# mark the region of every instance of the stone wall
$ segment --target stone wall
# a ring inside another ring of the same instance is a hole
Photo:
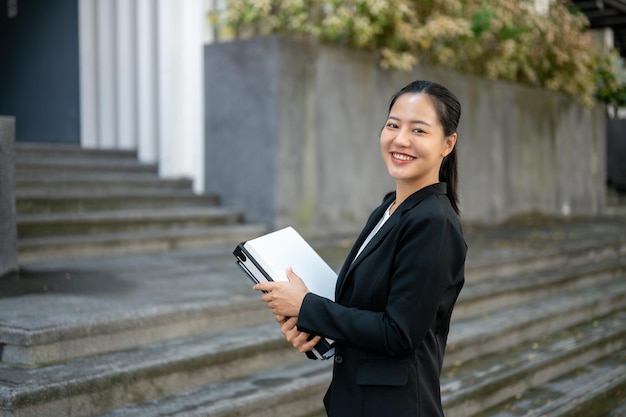
[[[18,270],[17,253],[16,220],[14,185],[14,167],[15,119],[12,117],[0,116],[0,224],[0,278],[15,274]]]
[[[373,55],[340,48],[272,37],[207,45],[205,51],[207,191],[220,193],[223,203],[243,208],[247,221],[263,221],[272,229],[292,225],[308,235],[351,234],[359,231],[370,212],[394,186],[381,160],[378,139],[379,132],[386,118],[388,100],[395,91],[414,79],[430,79],[449,87],[460,99],[463,109],[459,130],[460,186],[461,207],[465,221],[498,222],[520,213],[539,212],[550,214],[597,214],[603,209],[605,200],[605,118],[602,108],[586,108],[570,97],[506,82],[488,80],[440,69],[421,67],[409,73],[381,70]]]

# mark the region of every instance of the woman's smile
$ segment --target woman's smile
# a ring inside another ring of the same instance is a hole
[[[410,155],[402,153],[396,152],[391,152],[392,159],[402,163],[403,162],[409,162],[415,159],[417,159],[416,158]]]

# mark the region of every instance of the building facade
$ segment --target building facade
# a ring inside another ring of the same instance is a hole
[[[162,177],[192,177],[195,191],[202,192],[204,188],[204,123],[203,50],[208,24],[206,9],[212,2],[200,0],[45,0],[9,0],[0,15],[0,113],[16,117],[16,141],[21,142],[50,142],[79,145],[86,148],[109,149],[134,149],[142,162],[157,163]]]

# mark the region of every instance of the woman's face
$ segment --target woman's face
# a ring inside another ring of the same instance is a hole
[[[446,138],[430,97],[421,93],[406,93],[397,98],[392,108],[380,135],[380,139],[382,156],[389,173],[396,181],[399,186],[407,186],[416,191],[426,186],[439,182],[439,171],[443,158],[451,152],[456,141],[456,133]]]

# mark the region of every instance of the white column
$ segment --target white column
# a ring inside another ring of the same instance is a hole
[[[204,97],[205,93],[204,82],[204,51],[203,30],[207,22],[204,6],[201,0],[184,0],[183,4],[182,49],[184,56],[184,71],[181,78],[181,86],[183,106],[182,119],[183,128],[180,134],[188,138],[182,165],[187,168],[182,172],[193,177],[194,190],[199,193],[203,192],[205,188],[205,122]]]
[[[136,109],[135,100],[136,94],[135,71],[136,60],[135,51],[134,12],[133,1],[125,0],[116,0],[116,16],[115,20],[116,34],[116,97],[117,104],[115,108],[117,123],[115,136],[118,149],[135,149],[137,145],[135,124],[136,120]]]
[[[79,0],[78,6],[79,12],[79,52],[80,106],[80,132],[81,146],[88,148],[96,148],[98,144],[97,89],[97,80],[98,76],[97,67],[97,62],[96,23],[96,7],[95,0]]]
[[[79,0],[81,99],[81,140],[84,147],[124,149],[137,149],[140,161],[159,164],[161,177],[192,177],[196,192],[204,191],[204,52],[203,31],[207,25],[206,0]]]
[[[158,56],[159,128],[160,172],[163,177],[189,176],[193,179],[195,192],[204,191],[204,117],[203,30],[205,22],[204,5],[202,0],[158,0]]]
[[[143,162],[155,163],[158,159],[157,136],[156,126],[157,122],[157,116],[156,51],[156,14],[155,3],[151,0],[137,0],[135,16],[136,22],[137,62],[135,75],[137,91],[136,103],[137,125],[137,145],[139,159]]]
[[[100,148],[112,149],[116,147],[116,125],[117,121],[115,108],[116,104],[116,72],[115,39],[116,36],[114,20],[115,16],[115,3],[105,0],[97,0],[97,40],[98,62],[98,90],[99,106],[98,139]]]
[[[208,18],[209,14],[214,10],[217,10],[217,0],[203,0],[203,4],[204,12],[205,19],[203,27],[203,35],[204,43],[211,43],[216,41],[214,32],[215,28],[211,24]]]
[[[156,12],[157,42],[157,89],[159,96],[157,111],[159,116],[157,120],[159,159],[159,172],[162,177],[172,177],[174,172],[172,160],[176,158],[182,144],[178,143],[179,149],[172,146],[172,142],[178,142],[178,138],[174,137],[173,122],[178,116],[175,112],[179,111],[179,102],[174,103],[175,98],[173,87],[176,67],[181,65],[175,52],[175,41],[172,36],[178,28],[174,27],[177,21],[178,8],[173,0],[156,0],[157,7]]]

